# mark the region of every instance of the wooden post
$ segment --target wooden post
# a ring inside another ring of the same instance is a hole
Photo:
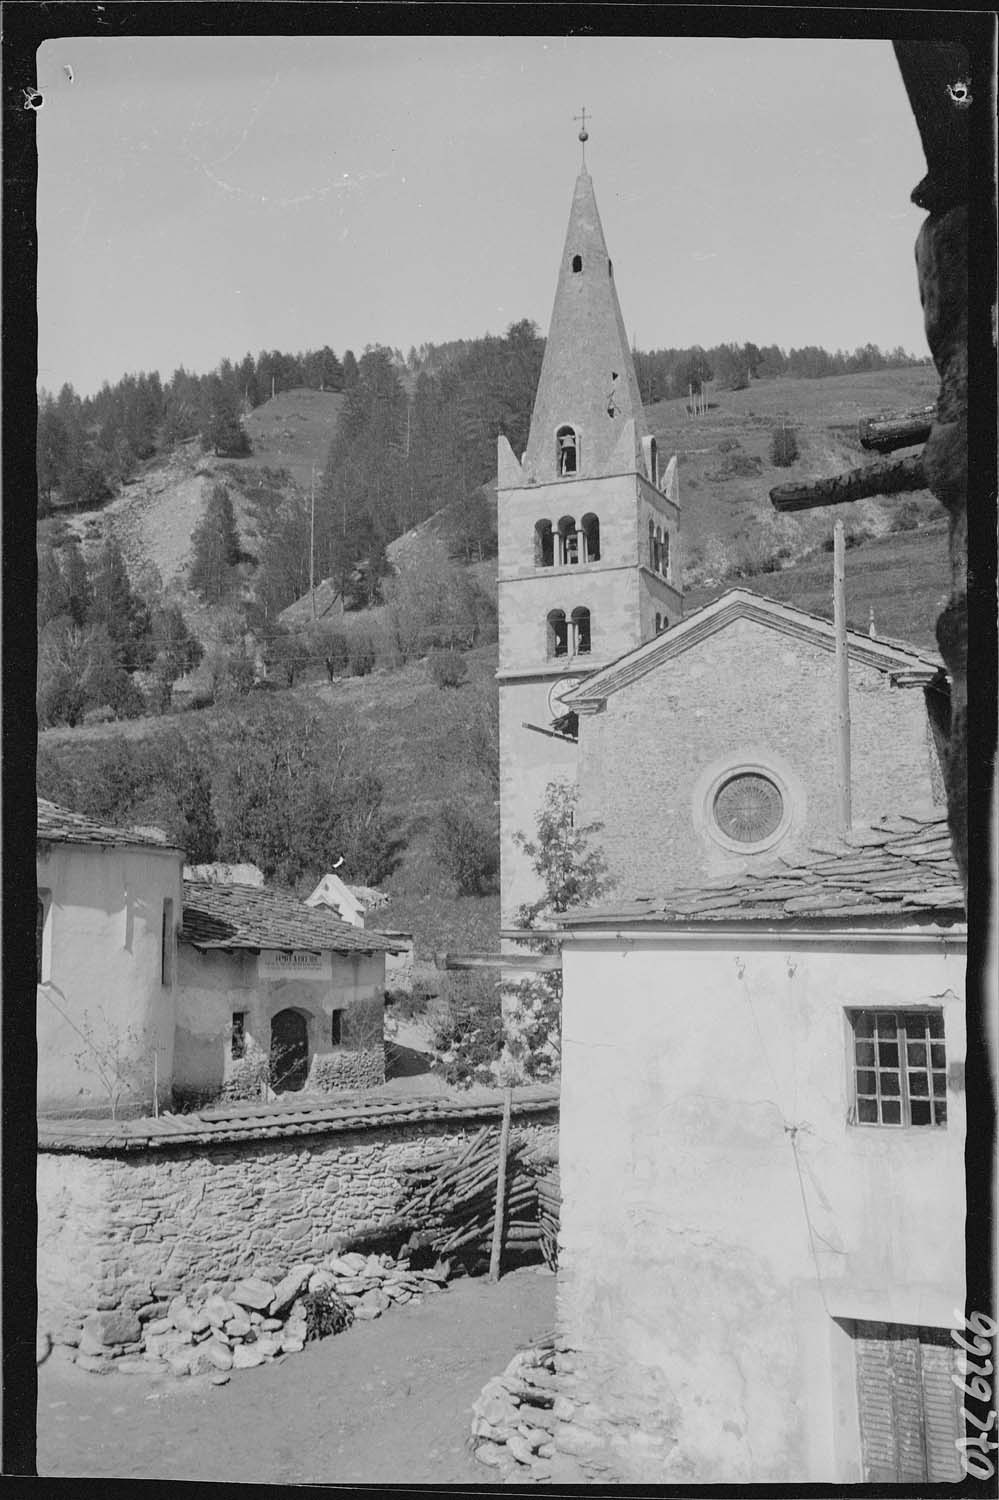
[[[512,1086],[508,1084],[505,1089],[502,1123],[500,1136],[495,1211],[491,1249],[489,1277],[494,1283],[499,1280],[503,1233],[504,1204],[506,1185],[507,1164],[512,1102]]]
[[[837,518],[834,525],[834,614],[837,699],[837,784],[840,833],[848,832],[852,824],[850,738],[849,667],[846,628],[845,576],[845,542],[843,521]]]

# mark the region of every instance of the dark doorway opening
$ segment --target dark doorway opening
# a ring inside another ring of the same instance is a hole
[[[296,1010],[286,1009],[277,1013],[271,1021],[270,1083],[275,1092],[300,1090],[304,1085],[308,1072],[308,1030],[306,1017]]]

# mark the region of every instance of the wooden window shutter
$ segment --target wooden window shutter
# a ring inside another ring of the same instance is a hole
[[[926,1476],[922,1415],[922,1396],[920,1376],[919,1344],[914,1329],[898,1330],[890,1345],[893,1367],[893,1389],[898,1451],[898,1480],[904,1482],[921,1482]]]
[[[927,1469],[926,1479],[931,1482],[951,1482],[962,1480],[963,1472],[956,1443],[963,1433],[960,1415],[961,1394],[950,1377],[957,1372],[954,1346],[941,1340],[922,1344],[920,1348]]]
[[[891,1348],[887,1338],[888,1329],[886,1324],[867,1324],[871,1337],[856,1337],[855,1344],[863,1468],[865,1482],[894,1482],[897,1478],[897,1448],[892,1398],[892,1377]]]
[[[862,1462],[865,1482],[883,1483],[955,1482],[963,1477],[956,1441],[962,1434],[960,1414],[961,1397],[950,1376],[956,1372],[955,1351],[945,1330],[867,1322],[854,1325]]]

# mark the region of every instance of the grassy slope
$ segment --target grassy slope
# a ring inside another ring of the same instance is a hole
[[[659,444],[662,464],[677,453],[682,524],[682,552],[688,584],[706,581],[719,554],[733,558],[753,532],[789,542],[796,557],[815,544],[832,528],[829,511],[783,518],[776,529],[768,490],[779,484],[829,476],[870,460],[858,446],[858,418],[884,411],[921,407],[935,400],[938,382],[932,367],[915,368],[814,380],[786,379],[753,383],[744,391],[710,393],[707,413],[691,419],[682,400],[661,401],[647,411],[649,425]],[[796,431],[801,455],[791,467],[778,469],[770,463],[770,435],[782,412]],[[848,527],[860,520],[877,525],[900,501],[866,501],[839,508]],[[726,456],[718,447],[722,442],[738,443],[738,456],[761,461],[759,471],[749,476],[721,477]]]

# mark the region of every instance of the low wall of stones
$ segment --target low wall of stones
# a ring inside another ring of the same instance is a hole
[[[306,1087],[322,1091],[374,1087],[385,1083],[385,1052],[384,1043],[380,1042],[376,1047],[350,1049],[343,1048],[323,1054],[315,1054],[311,1064]]]
[[[57,1340],[96,1312],[131,1310],[193,1291],[208,1281],[279,1277],[292,1262],[317,1260],[394,1219],[402,1186],[401,1169],[444,1151],[457,1151],[486,1123],[501,1116],[502,1101],[472,1106],[341,1106],[291,1116],[286,1106],[259,1106],[236,1126],[220,1120],[187,1116],[165,1121],[39,1123],[37,1274],[40,1324]],[[514,1135],[532,1148],[550,1147],[557,1139],[557,1092],[533,1089],[532,1097],[514,1102]]]

